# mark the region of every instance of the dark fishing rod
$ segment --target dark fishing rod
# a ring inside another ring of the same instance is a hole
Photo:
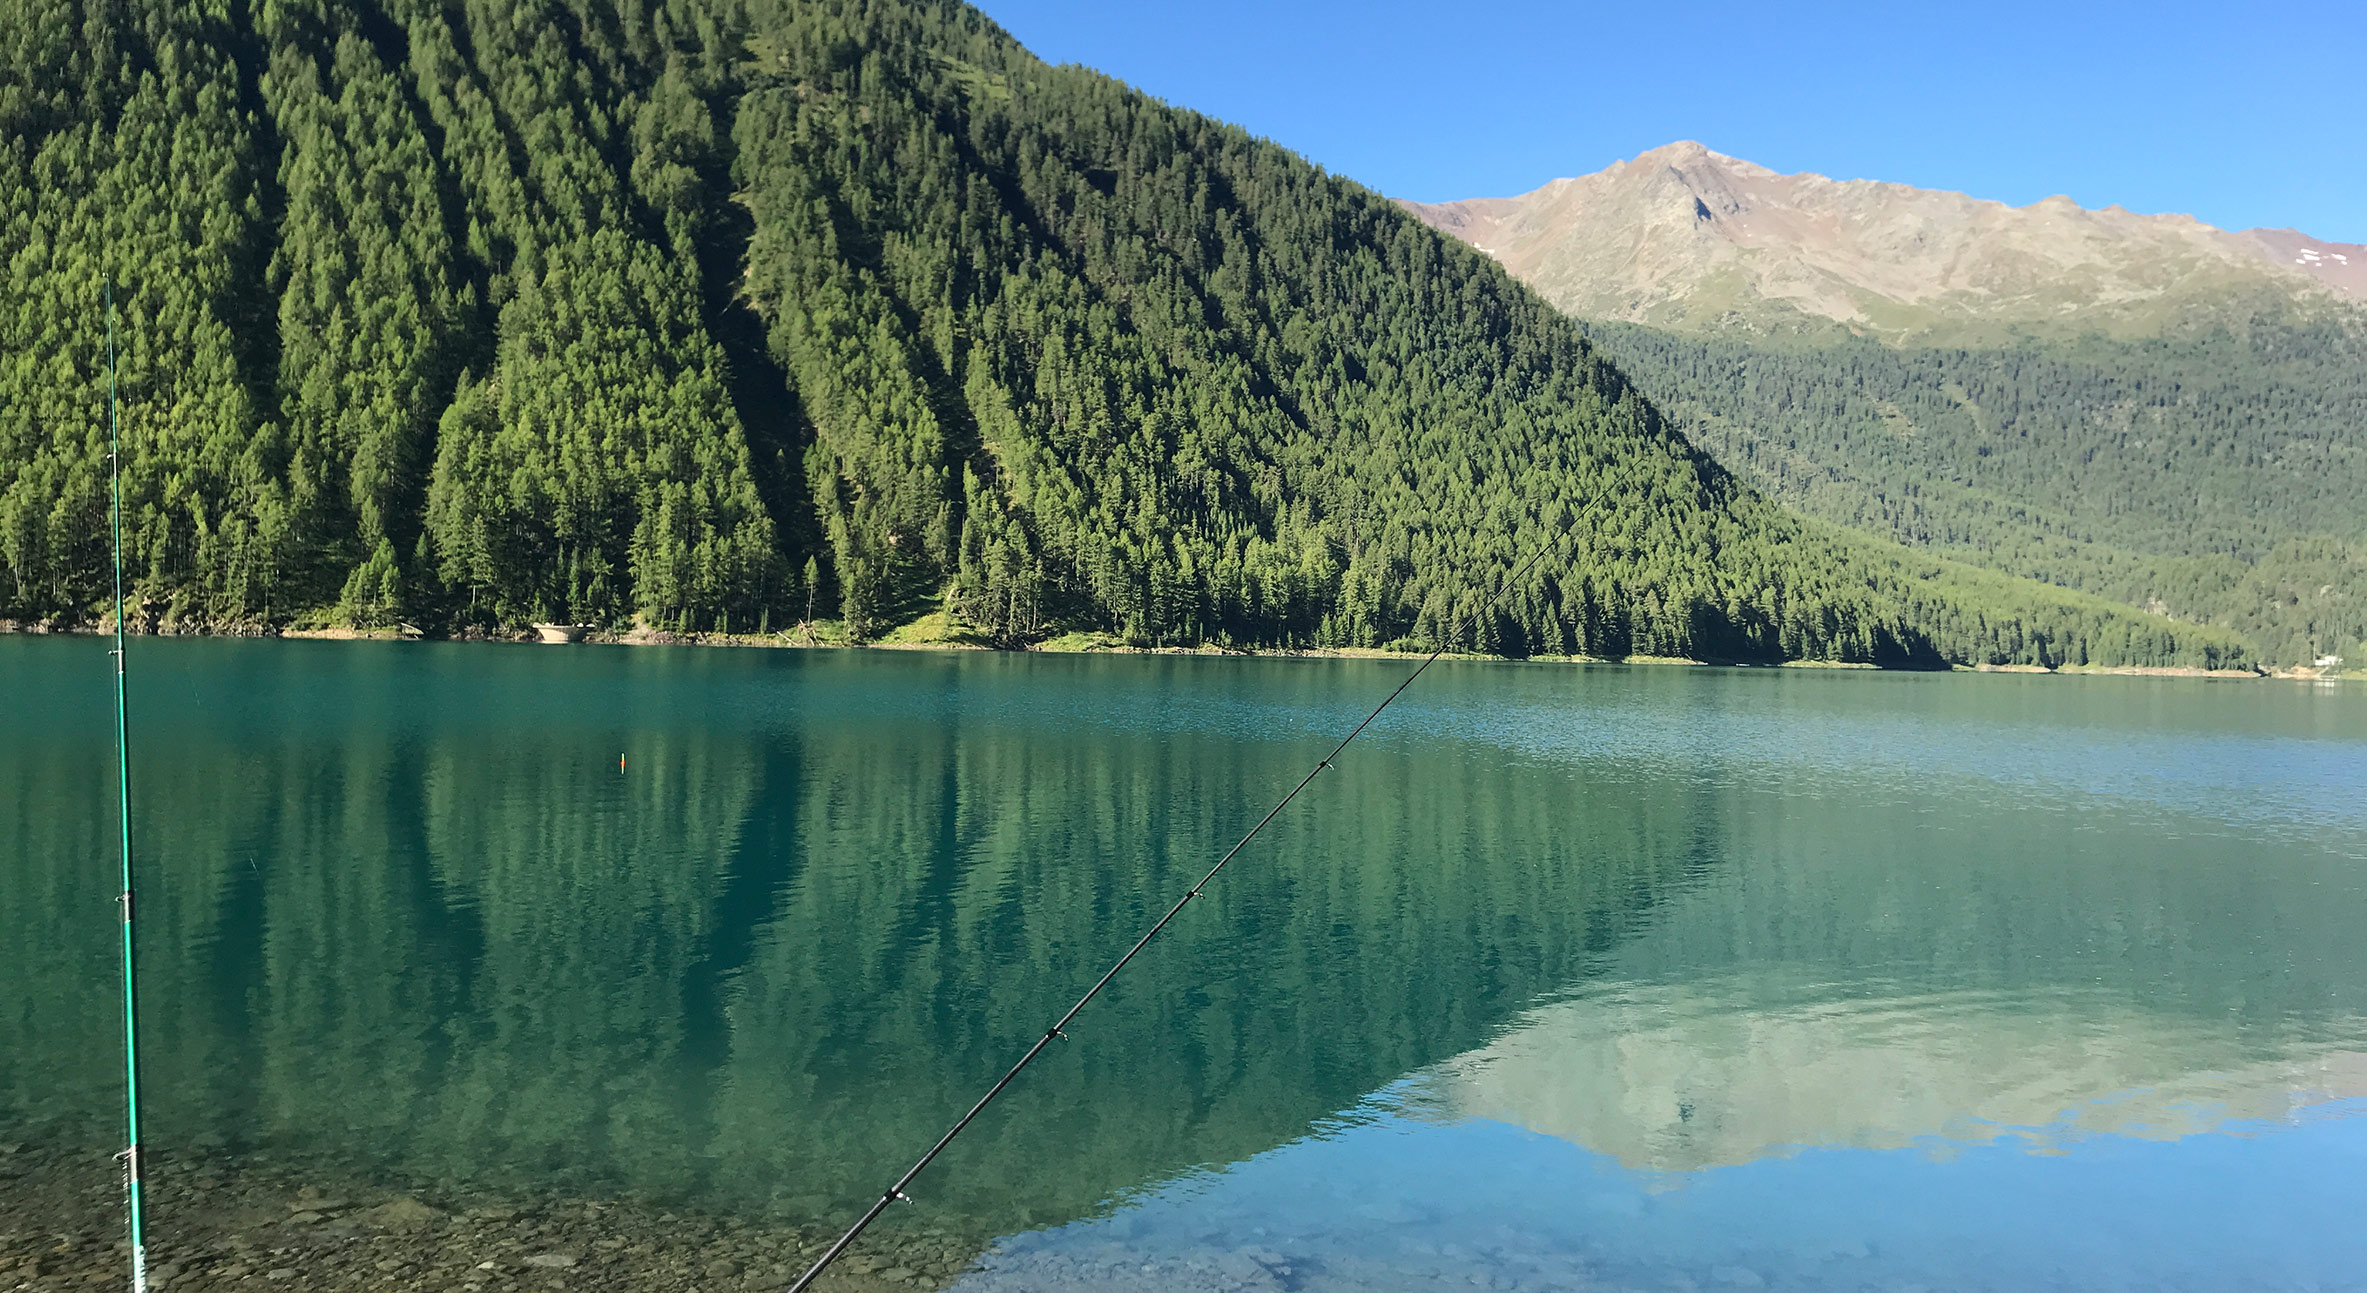
[[[858,1218],[785,1293],[803,1293],[896,1200],[909,1201],[903,1191],[971,1124],[1054,1039],[1066,1039],[1065,1027],[1232,861],[1322,772],[1448,649],[1443,641],[1294,785],[1286,794],[1137,940],[1087,991],[1022,1054],[1015,1064]],[[1515,567],[1505,581],[1504,592],[1509,593],[1528,570],[1558,545],[1550,540]]]
[[[114,593],[114,657],[121,863],[121,888],[118,900],[122,939],[124,1052],[126,1076],[127,1149],[117,1157],[122,1165],[131,1256],[130,1282],[133,1293],[146,1293],[148,1286],[144,1238],[143,1168],[140,1125],[140,1099],[133,891],[133,865],[129,776],[121,519],[120,421],[116,377],[115,316],[111,282],[106,289],[111,487],[111,520]]]

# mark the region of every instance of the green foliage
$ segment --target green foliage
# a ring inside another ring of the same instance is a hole
[[[75,7],[11,0],[4,201],[10,245],[9,369],[0,423],[0,613],[46,618],[87,612],[105,584],[102,282],[121,285],[127,510],[138,591],[193,622],[282,622],[321,607],[347,622],[513,623],[542,616],[697,627],[756,623],[785,586],[784,563],[706,325],[696,241],[712,211],[694,166],[713,163],[713,127],[688,67],[706,56],[695,15],[415,3],[361,9],[291,0],[257,6],[250,23],[171,4]],[[86,29],[102,38],[90,51],[45,47]]]
[[[547,619],[699,630],[837,620],[860,641],[940,607],[1005,646],[1083,630],[1142,644],[1457,648],[1511,654],[2222,664],[2242,657],[2236,638],[1989,578],[1814,528],[1752,494],[1689,444],[1562,318],[1490,262],[1281,149],[1078,68],[1046,68],[967,6],[923,0],[673,0],[652,4],[274,0],[245,15],[0,0],[7,38],[5,215],[13,246],[0,453],[0,616],[88,616],[104,589],[100,283],[125,283],[127,477],[141,595],[196,623],[319,621],[497,627]],[[1564,554],[1508,587],[1508,572],[1547,543]]]
[[[282,145],[277,176],[282,216],[266,282],[278,297],[279,417],[294,448],[316,464],[327,485],[307,498],[296,558],[327,568],[298,576],[307,588],[350,568],[340,606],[353,619],[375,619],[401,610],[383,599],[399,587],[389,564],[398,548],[415,542],[423,455],[432,442],[435,404],[451,380],[452,354],[463,341],[473,306],[455,286],[455,265],[434,163],[403,84],[363,39],[319,5],[279,3],[261,9],[258,26],[270,45],[270,67],[260,81]]]
[[[75,4],[13,0],[0,15],[8,62],[0,83],[0,246],[8,249],[0,339],[0,615],[49,616],[84,611],[108,584],[105,283],[118,283],[127,566],[143,595],[171,600],[167,613],[207,613],[232,604],[285,611],[297,512],[318,486],[317,464],[290,449],[256,406],[255,322],[264,220],[257,192],[264,156],[230,48],[236,39],[223,16],[177,5],[85,16]]]
[[[2027,343],[2004,350],[1895,349],[1866,340],[1794,350],[1594,323],[1587,330],[1695,439],[1754,486],[1815,516],[1986,566],[2241,631],[2273,661],[2302,662],[2367,635],[2367,392],[2367,334],[2339,320],[2264,316],[2243,329],[2144,342]]]

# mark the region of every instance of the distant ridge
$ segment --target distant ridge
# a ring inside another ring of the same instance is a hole
[[[1522,196],[1401,205],[1422,220],[1486,252],[1562,308],[1583,317],[1686,329],[1778,330],[1831,320],[1886,339],[1954,339],[2007,329],[2153,335],[2190,318],[2194,305],[2262,300],[2367,302],[2367,246],[2326,242],[2289,229],[2221,230],[2186,215],[2140,215],[2115,206],[2091,211],[2060,195],[2023,207],[1893,183],[1785,174],[1681,140],[1583,177],[1558,179]]]

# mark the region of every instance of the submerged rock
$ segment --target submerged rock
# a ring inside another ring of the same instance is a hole
[[[393,1232],[412,1232],[433,1224],[443,1219],[446,1214],[409,1196],[399,1196],[376,1207],[362,1212],[356,1219],[373,1228]]]

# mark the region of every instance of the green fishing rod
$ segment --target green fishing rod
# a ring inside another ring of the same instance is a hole
[[[140,1098],[135,955],[130,780],[126,684],[121,512],[120,420],[116,376],[115,316],[111,282],[106,289],[110,450],[112,489],[111,523],[114,591],[114,642],[117,767],[121,853],[121,888],[119,899],[122,944],[124,1051],[126,1078],[127,1147],[118,1158],[122,1166],[131,1257],[131,1287],[134,1293],[146,1293],[148,1286],[144,1237],[143,1165],[140,1126]]]
[[[1056,1039],[1066,1040],[1068,1024],[1175,919],[1190,901],[1201,896],[1205,887],[1366,730],[1447,648],[1443,633],[1440,644],[1358,723],[1285,794],[1062,1015],[1020,1057],[1014,1065],[901,1176],[784,1292],[804,1293],[894,1201],[910,1201],[903,1191]],[[1503,584],[1503,594],[1513,592],[1521,576],[1559,545],[1549,540],[1514,568]]]

